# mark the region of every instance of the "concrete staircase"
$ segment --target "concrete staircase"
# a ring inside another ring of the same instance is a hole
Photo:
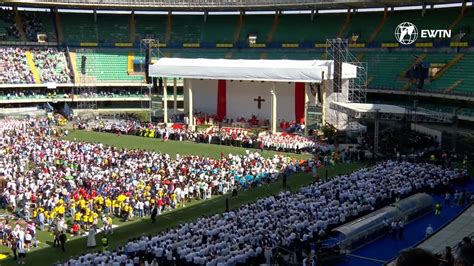
[[[61,19],[59,14],[57,10],[57,8],[54,12],[54,16],[57,33],[58,42],[61,43],[65,42],[64,41],[64,38],[62,26]]]
[[[130,18],[130,43],[133,45],[135,43],[136,39],[136,23],[135,14],[133,11]]]
[[[166,28],[165,39],[165,43],[167,44],[169,43],[171,39],[172,27],[172,15],[173,14],[169,13],[167,19]]]
[[[25,53],[28,65],[33,74],[34,80],[35,80],[35,84],[41,84],[41,79],[38,70],[35,65],[34,60],[32,56],[30,51],[26,51]]]
[[[341,25],[341,27],[338,32],[337,34],[337,38],[341,38],[343,36],[350,24],[352,16],[351,10],[349,9],[347,13],[345,22]]]
[[[130,74],[134,72],[133,66],[134,62],[133,64],[134,58],[134,52],[132,51],[131,50],[128,54],[128,63],[127,68],[128,74]]]
[[[26,34],[23,27],[23,22],[21,18],[20,14],[17,9],[17,8],[14,9],[15,17],[15,23],[20,36],[20,40],[24,42],[26,42],[27,41]]]
[[[267,43],[271,43],[273,38],[273,34],[275,33],[279,23],[280,18],[279,20],[280,15],[278,11],[277,11],[275,15],[273,23],[271,29],[268,33],[267,35],[267,39],[266,41]]]
[[[450,61],[436,73],[436,75],[431,79],[434,80],[435,80],[442,76],[446,71],[456,64],[461,60],[464,58],[464,54],[459,54]]]
[[[233,38],[233,42],[234,44],[238,42],[240,35],[240,33],[244,23],[244,15],[242,12],[239,17],[239,20],[237,24],[236,28],[234,32]]]
[[[371,34],[367,41],[367,43],[370,43],[374,41],[377,36],[383,28],[389,16],[388,8],[386,7],[384,11],[384,14],[382,20],[380,21],[378,25]]]
[[[461,80],[458,80],[455,82],[449,87],[445,90],[445,93],[450,93],[454,90],[460,85],[464,82],[464,79],[459,79]]]

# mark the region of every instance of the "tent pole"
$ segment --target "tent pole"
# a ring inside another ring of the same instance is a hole
[[[166,77],[165,77],[163,81],[164,82],[163,95],[163,114],[164,122],[165,126],[167,126],[168,120],[168,111],[167,90],[168,86],[167,81],[168,81]]]
[[[192,86],[192,80],[190,79],[188,79],[188,116],[189,118],[188,125],[192,130],[194,125],[193,107],[193,103]]]
[[[173,112],[175,116],[177,113],[177,79],[175,78],[173,78]]]
[[[275,84],[273,81],[272,85],[271,96],[272,97],[271,104],[271,130],[272,134],[275,134],[276,132],[277,114],[277,99],[275,91]]]

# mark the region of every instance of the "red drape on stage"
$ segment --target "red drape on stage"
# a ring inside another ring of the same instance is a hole
[[[304,119],[305,98],[305,84],[300,82],[296,82],[298,83],[295,83],[295,106],[295,121],[298,122],[303,121]]]
[[[226,97],[227,99],[226,92],[226,80],[218,80],[218,84],[217,101],[217,119],[221,120],[222,119],[226,116]]]

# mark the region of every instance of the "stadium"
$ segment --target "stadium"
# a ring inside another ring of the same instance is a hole
[[[474,167],[474,13],[472,1],[358,0],[140,0],[1,0],[0,17],[0,265],[219,265],[474,265]]]

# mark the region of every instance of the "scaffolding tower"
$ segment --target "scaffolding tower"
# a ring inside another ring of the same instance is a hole
[[[160,51],[160,45],[159,40],[155,39],[141,39],[140,42],[140,71],[145,73],[145,81],[143,91],[147,91],[149,95],[149,99],[148,107],[150,111],[150,115],[149,120],[152,121],[152,119],[161,116],[163,111],[163,92],[158,91],[157,86],[158,81],[153,79],[149,77],[148,68],[149,64],[152,64],[154,61],[159,59],[162,55]],[[144,104],[144,102],[141,103]]]
[[[95,68],[95,58],[93,55],[94,49],[87,49],[83,48],[76,51],[81,57],[76,59],[81,61],[82,56],[86,56],[85,71],[84,75],[80,70],[78,74],[78,82],[80,83],[76,84],[74,94],[77,98],[77,109],[88,110],[96,110],[98,105],[97,102],[97,92],[96,79],[88,73],[96,73]]]
[[[336,38],[338,39],[327,39],[326,44],[326,51],[327,59],[334,61],[334,72],[338,71],[336,68],[337,64],[342,66],[343,63],[348,63],[356,66],[357,70],[357,77],[349,80],[348,98],[348,102],[355,103],[366,103],[367,87],[367,62],[360,62],[360,60],[349,51],[348,39]],[[342,91],[342,84],[338,82],[334,82],[334,91]],[[337,75],[341,75],[341,73],[334,73],[334,78],[335,80]]]

